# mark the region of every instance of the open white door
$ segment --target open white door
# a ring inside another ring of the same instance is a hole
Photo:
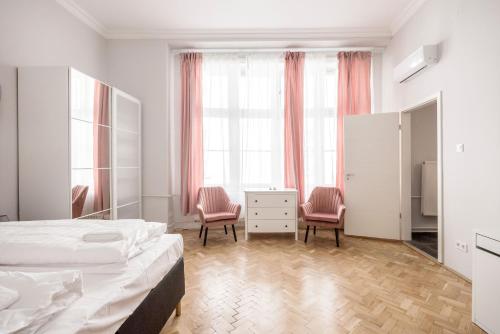
[[[389,239],[400,239],[400,159],[399,136],[399,113],[386,113],[344,117],[345,195],[346,214],[344,231],[346,235],[362,236]]]

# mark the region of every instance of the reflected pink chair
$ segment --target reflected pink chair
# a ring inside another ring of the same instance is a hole
[[[89,187],[84,185],[77,185],[72,188],[72,218],[77,218],[81,216],[85,202]]]
[[[302,215],[304,222],[307,226],[305,238],[305,243],[307,243],[308,235],[310,226],[314,226],[314,234],[316,234],[316,226],[322,227],[333,228],[335,232],[337,248],[339,245],[339,229],[343,227],[344,223],[344,219],[345,207],[343,203],[342,195],[339,189],[334,187],[316,187],[312,192],[308,201],[300,206]]]
[[[206,246],[208,228],[223,226],[226,234],[227,234],[227,229],[226,225],[231,225],[233,232],[235,243],[237,240],[234,224],[238,222],[241,209],[241,205],[236,203],[232,203],[222,187],[200,187],[198,194],[198,202],[197,207],[201,223],[201,227],[199,235],[200,239],[204,228],[205,228],[204,242],[203,245]]]

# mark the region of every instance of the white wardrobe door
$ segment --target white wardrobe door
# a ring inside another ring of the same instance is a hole
[[[114,216],[116,219],[135,218],[141,218],[142,214],[141,155],[141,105],[139,100],[113,87],[113,151],[114,183],[113,200],[115,204]]]

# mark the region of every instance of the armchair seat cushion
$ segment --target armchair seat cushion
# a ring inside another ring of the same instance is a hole
[[[309,214],[305,215],[305,220],[316,221],[322,221],[334,223],[338,223],[339,221],[338,215],[337,214],[318,212],[314,212]]]
[[[237,219],[236,214],[231,212],[216,212],[214,213],[206,213],[205,216],[205,221],[208,222],[212,222],[222,220],[230,220]]]

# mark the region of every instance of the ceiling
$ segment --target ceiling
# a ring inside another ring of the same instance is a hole
[[[105,36],[111,38],[153,37],[187,35],[230,34],[249,35],[266,35],[273,34],[293,37],[294,34],[306,38],[316,35],[320,38],[334,35],[342,37],[391,36],[416,10],[426,0],[258,0],[87,0],[56,0],[64,7]]]

